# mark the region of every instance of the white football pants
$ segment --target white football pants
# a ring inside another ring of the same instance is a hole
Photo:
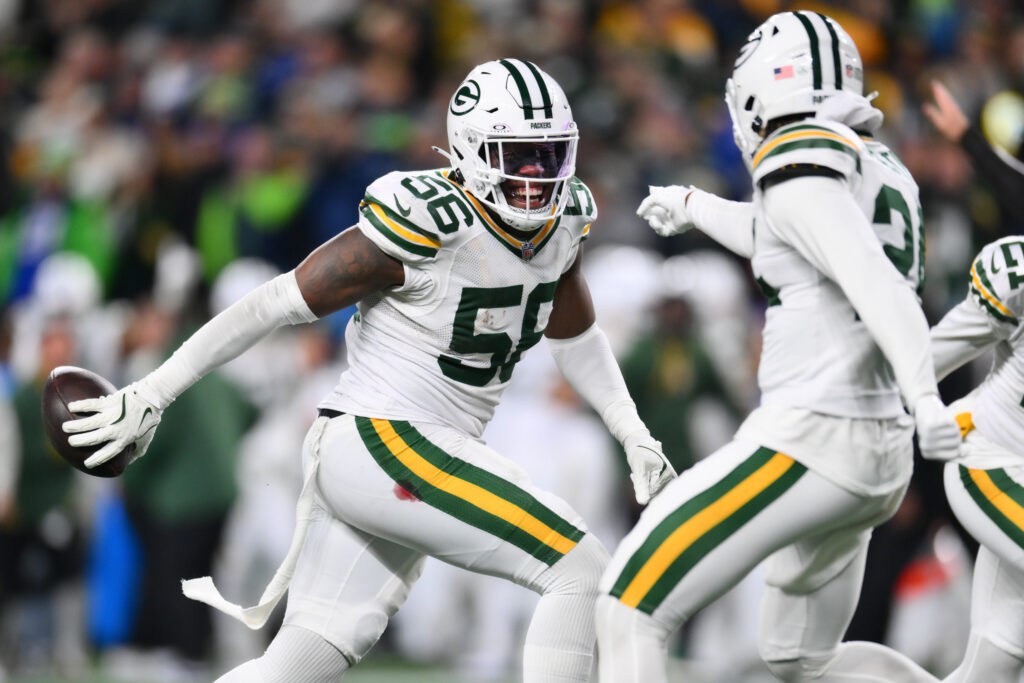
[[[900,502],[904,488],[878,496],[858,496],[830,482],[784,454],[737,439],[683,473],[654,500],[616,552],[602,581],[597,615],[601,682],[608,683],[663,683],[667,681],[665,641],[669,635],[700,608],[717,598],[766,558],[766,589],[762,600],[759,630],[759,652],[773,674],[782,681],[797,681],[918,683],[937,680],[893,650],[869,643],[840,643],[859,597],[865,555],[871,528],[891,516]]]
[[[318,495],[290,588],[284,624],[316,634],[339,651],[350,665],[359,661],[375,643],[419,576],[425,556],[431,555],[459,567],[510,579],[542,595],[532,618],[524,652],[524,680],[530,683],[586,682],[590,677],[595,637],[593,618],[598,582],[609,558],[605,549],[586,529],[578,515],[558,497],[533,487],[521,468],[486,446],[453,429],[441,426],[342,415],[329,420],[317,445],[307,438],[306,453],[319,447]],[[316,424],[309,434],[320,433]]]
[[[946,464],[944,472],[945,487],[951,507],[962,525],[981,543],[975,564],[971,601],[971,634],[964,661],[945,681],[960,683],[1017,682],[1024,670],[1024,485],[1024,466],[977,470],[952,461]]]

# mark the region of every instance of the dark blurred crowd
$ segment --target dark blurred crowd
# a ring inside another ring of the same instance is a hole
[[[1024,28],[1011,0],[794,3],[769,0],[649,0],[642,2],[559,0],[460,0],[391,2],[343,0],[5,0],[0,6],[0,153],[0,303],[25,297],[41,260],[57,249],[82,253],[96,269],[106,298],[135,297],[151,289],[157,247],[168,236],[197,248],[207,284],[231,259],[257,255],[286,270],[318,244],[354,222],[356,205],[367,183],[390,169],[441,165],[430,145],[445,146],[443,106],[454,84],[474,63],[507,54],[542,63],[566,88],[582,133],[578,174],[594,187],[604,216],[594,239],[655,246],[631,215],[647,184],[682,179],[741,198],[750,184],[732,142],[721,92],[739,43],[766,14],[793,6],[829,12],[847,28],[865,59],[867,90],[877,90],[889,123],[885,132],[922,185],[928,209],[942,222],[986,236],[1009,229],[990,199],[973,193],[965,160],[926,128],[917,106],[930,77],[942,77],[972,114],[999,90],[1019,88],[1024,80]],[[1003,141],[1016,148],[1014,121]]]
[[[777,0],[0,0],[0,612],[17,602],[23,616],[14,627],[0,619],[0,649],[33,663],[33,651],[16,643],[47,643],[38,661],[52,662],[58,649],[72,670],[105,645],[126,642],[170,649],[190,663],[209,658],[209,614],[179,611],[176,578],[209,574],[243,476],[261,467],[240,465],[243,436],[309,373],[338,357],[344,316],[311,335],[289,339],[285,356],[204,381],[168,411],[150,453],[117,487],[77,481],[43,441],[37,403],[43,380],[56,364],[88,365],[119,384],[136,379],[158,363],[190,329],[254,284],[295,266],[310,250],[354,223],[365,186],[389,170],[440,167],[433,145],[446,148],[445,114],[452,89],[474,64],[512,55],[538,62],[566,88],[581,134],[577,173],[593,190],[601,212],[591,240],[611,283],[594,292],[634,288],[645,305],[602,324],[636,334],[610,332],[640,408],[678,467],[685,467],[712,448],[756,400],[752,380],[760,306],[744,266],[696,233],[660,240],[633,214],[649,184],[692,183],[727,197],[745,199],[751,182],[735,147],[722,95],[739,44],[768,15],[784,9],[811,9],[833,15],[855,39],[864,60],[866,88],[887,116],[881,137],[896,150],[921,185],[928,245],[925,305],[933,322],[965,293],[967,264],[979,245],[1022,230],[1021,220],[973,174],[965,153],[930,129],[919,109],[933,77],[942,80],[990,140],[1017,156],[1024,129],[1024,9],[1012,0],[855,0],[793,3]],[[111,598],[126,615],[121,626],[89,621],[77,645],[37,638],[60,621],[59,609],[88,621],[88,590],[54,601],[56,591],[81,581],[95,563],[97,518],[120,529],[100,502],[113,495],[137,541],[112,546],[164,572],[126,576],[134,599]],[[941,509],[926,487],[905,527],[920,541]],[[959,394],[972,380],[963,374],[948,387]],[[643,268],[663,273],[652,282]]]

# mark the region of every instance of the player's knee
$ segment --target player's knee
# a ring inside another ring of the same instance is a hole
[[[603,545],[593,534],[587,533],[572,550],[544,572],[538,583],[538,590],[543,594],[557,593],[562,594],[591,595],[595,600],[598,594],[598,585],[601,577],[610,560],[610,555]]]

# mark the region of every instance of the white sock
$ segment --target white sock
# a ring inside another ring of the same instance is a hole
[[[347,659],[332,645],[319,635],[301,627],[285,625],[279,631],[262,657],[246,662],[218,679],[215,683],[294,683],[300,681],[304,683],[335,683],[349,667]]]
[[[629,607],[610,595],[602,595],[598,601],[596,613],[597,619],[599,679],[602,683],[667,683],[667,639],[669,631],[647,614]]]
[[[609,559],[607,551],[591,534],[587,534],[571,551],[552,567],[543,587],[543,593],[534,612],[526,637],[523,668],[524,683],[586,683],[590,680],[596,636],[594,622],[594,609],[598,591],[598,582]]]

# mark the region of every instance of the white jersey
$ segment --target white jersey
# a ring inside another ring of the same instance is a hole
[[[405,284],[382,291],[362,300],[346,331],[349,365],[332,394],[320,406],[366,417],[422,421],[455,427],[479,439],[511,377],[514,366],[524,352],[538,342],[547,324],[558,279],[573,263],[597,213],[591,193],[580,180],[572,180],[566,211],[531,233],[520,232],[496,221],[472,195],[458,185],[451,170],[390,173],[371,184],[361,205],[358,228],[381,249],[405,265]]]
[[[857,418],[888,418],[903,414],[902,402],[892,368],[839,286],[807,261],[796,249],[776,236],[766,216],[762,201],[763,181],[796,174],[812,165],[818,172],[844,178],[861,210],[871,223],[889,258],[911,287],[919,288],[923,280],[923,251],[922,216],[916,183],[894,154],[882,143],[860,137],[841,123],[809,118],[774,131],[754,154],[752,172],[755,187],[752,268],[762,291],[769,298],[758,377],[764,406],[798,407],[829,415]]]
[[[993,366],[982,383],[961,406],[970,413],[970,423],[985,440],[1014,456],[1014,462],[1001,464],[1024,464],[1024,335],[1024,237],[1008,237],[986,245],[972,262],[967,298],[948,313],[931,332],[937,373],[942,376],[988,347],[994,348]],[[966,449],[969,455],[974,450],[981,454],[980,449]],[[983,466],[980,462],[971,466]]]

